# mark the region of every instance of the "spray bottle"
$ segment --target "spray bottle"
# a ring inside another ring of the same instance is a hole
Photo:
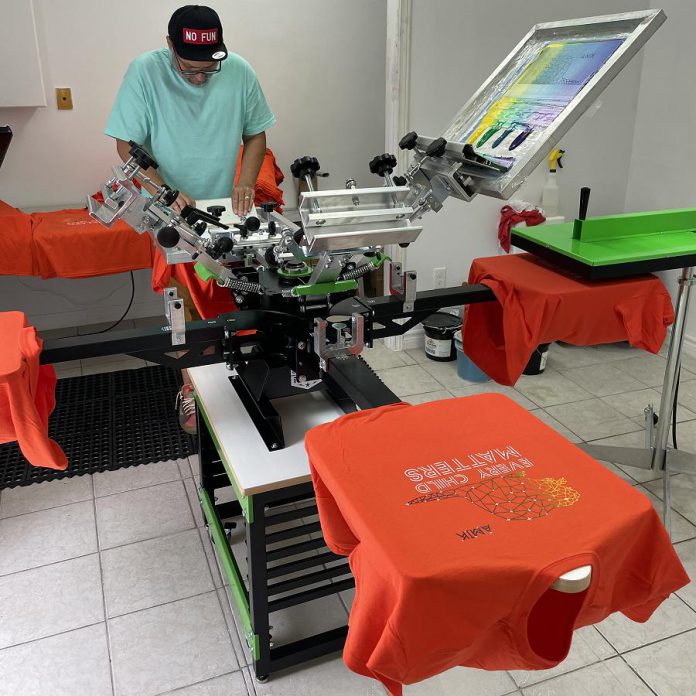
[[[558,148],[553,150],[549,157],[549,171],[547,179],[542,192],[541,206],[544,211],[547,221],[552,223],[563,222],[564,220],[559,213],[559,189],[557,179],[557,168],[563,168],[562,161],[565,151]]]

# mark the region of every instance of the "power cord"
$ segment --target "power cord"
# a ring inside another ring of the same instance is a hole
[[[78,333],[78,336],[87,336],[101,334],[110,331],[121,323],[127,315],[133,303],[135,294],[135,284],[133,271],[130,271],[131,289],[131,294],[129,302],[123,314],[116,322],[104,329],[98,331],[86,333]]]

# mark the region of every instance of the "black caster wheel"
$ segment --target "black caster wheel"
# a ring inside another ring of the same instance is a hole
[[[264,675],[258,676],[258,674],[255,678],[255,679],[258,683],[263,684],[267,683],[269,680],[269,675]]]

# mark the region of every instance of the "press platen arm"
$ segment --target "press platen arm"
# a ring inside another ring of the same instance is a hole
[[[217,246],[200,238],[201,227],[195,227],[202,222],[218,221],[215,217],[193,208],[187,207],[178,214],[169,207],[177,198],[179,192],[164,185],[157,185],[142,172],[146,169],[157,169],[157,162],[140,146],[131,141],[130,157],[122,166],[113,166],[113,177],[102,186],[103,204],[90,196],[87,200],[89,215],[107,227],[111,227],[117,220],[124,220],[139,233],[147,232],[164,248],[176,247],[186,251],[222,282],[233,281],[234,277],[228,269],[216,260]],[[150,197],[143,194],[136,182],[151,184],[156,192]]]

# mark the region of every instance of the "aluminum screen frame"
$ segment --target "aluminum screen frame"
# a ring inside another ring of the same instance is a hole
[[[458,143],[476,130],[489,110],[549,43],[561,41],[586,41],[622,38],[622,43],[609,57],[565,107],[551,124],[544,129],[541,140],[525,151],[520,153],[509,171],[494,179],[477,181],[476,188],[478,193],[506,200],[516,191],[539,164],[543,162],[570,128],[594,102],[665,21],[667,15],[660,9],[641,11],[539,24],[535,25],[456,115],[442,135],[448,142]]]

